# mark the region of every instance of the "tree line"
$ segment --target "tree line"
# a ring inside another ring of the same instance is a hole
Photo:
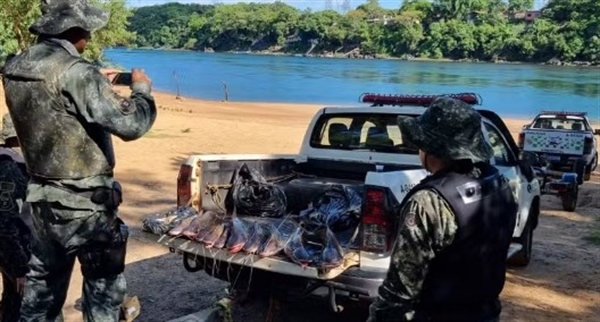
[[[136,33],[134,45],[140,47],[218,51],[258,51],[303,54],[307,53],[404,57],[464,59],[491,61],[499,60],[529,62],[572,61],[600,62],[600,0],[550,0],[537,17],[537,11],[529,18],[526,13],[533,7],[533,0],[405,0],[399,9],[391,10],[382,8],[377,0],[370,0],[354,9],[343,12],[331,10],[316,11],[296,9],[279,0],[273,3],[249,3],[205,5],[173,3],[136,8],[129,20],[129,30]]]
[[[547,62],[579,62],[600,63],[600,0],[550,0],[547,5],[528,19],[526,12],[533,7],[533,0],[404,0],[398,9],[391,10],[382,8],[377,0],[370,0],[352,10],[325,10],[319,11],[299,10],[280,1],[272,3],[249,3],[204,5],[172,3],[128,9],[125,0],[90,0],[112,11],[111,18],[107,27],[95,33],[85,57],[97,62],[102,61],[102,48],[117,46],[215,51],[260,51],[273,53],[322,54],[355,57],[392,57],[496,61]],[[25,49],[35,41],[27,29],[40,15],[40,0],[2,0],[3,4],[0,8],[0,62],[8,54]]]

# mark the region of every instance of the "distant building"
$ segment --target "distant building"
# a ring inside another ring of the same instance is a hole
[[[540,17],[542,13],[540,10],[529,10],[531,11],[517,12],[513,14],[512,15],[512,19],[519,20],[523,20],[527,22],[532,22],[536,19]]]
[[[536,19],[540,17],[542,13],[540,10],[533,10],[529,11],[526,11],[525,14],[524,20],[528,22],[532,22]]]

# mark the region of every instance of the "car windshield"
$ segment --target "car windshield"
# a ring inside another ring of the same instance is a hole
[[[311,137],[310,145],[314,148],[336,149],[343,150],[358,150],[405,154],[418,154],[418,150],[408,145],[403,141],[401,132],[397,122],[398,114],[377,114],[349,113],[347,114],[334,114],[321,116],[316,125]],[[407,117],[416,117],[413,115]]]
[[[584,120],[580,118],[570,118],[548,117],[544,117],[542,118],[538,118],[534,123],[532,127],[534,129],[561,129],[568,130],[585,131],[589,131],[589,128]]]

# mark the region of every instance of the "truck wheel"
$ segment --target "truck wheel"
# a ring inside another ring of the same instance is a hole
[[[591,178],[592,168],[590,167],[586,167],[586,169],[584,173],[583,180],[585,181],[589,181]]]
[[[580,186],[584,183],[585,179],[586,166],[583,160],[577,160],[573,166],[573,170],[577,175],[577,182]]]
[[[562,200],[563,210],[571,212],[575,211],[577,205],[578,193],[578,186],[574,184],[574,188],[572,190],[565,192],[562,196]]]
[[[531,217],[534,213],[530,213],[530,217],[529,217],[525,227],[520,237],[514,239],[514,243],[515,242],[522,245],[523,247],[520,251],[515,254],[508,260],[508,265],[516,267],[524,267],[528,265],[531,259],[532,254],[533,228]]]

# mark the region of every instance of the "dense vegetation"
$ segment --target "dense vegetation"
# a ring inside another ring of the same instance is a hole
[[[127,9],[125,0],[90,0],[112,10],[111,19],[107,28],[95,33],[85,57],[95,61],[102,61],[102,48],[118,45],[160,48],[226,51],[258,51],[339,55],[352,57],[377,56],[465,59],[492,61],[500,60],[534,62],[560,61],[565,62],[581,61],[600,63],[600,0],[550,0],[539,17],[531,21],[524,18],[524,12],[533,7],[533,0],[406,0],[398,10],[383,9],[376,0],[370,0],[352,10],[301,11],[280,1],[268,4],[249,3],[206,5],[173,3],[138,8],[134,10]],[[3,0],[0,9],[0,62],[7,54],[28,48],[35,40],[27,29],[40,15],[40,0]]]
[[[28,28],[41,16],[40,4],[41,0],[1,0],[2,4],[0,7],[0,63],[8,54],[18,52],[27,48],[35,41],[35,36],[28,32]],[[102,49],[108,46],[112,46],[129,43],[135,39],[135,34],[128,30],[128,20],[132,13],[126,6],[126,0],[90,0],[90,2],[101,5],[111,11],[111,17],[107,26],[102,30],[95,32],[84,56],[94,62],[100,62],[102,59]]]
[[[600,62],[600,0],[550,0],[538,18],[528,22],[524,15],[525,11],[532,8],[534,0],[406,0],[398,10],[384,10],[376,0],[369,0],[367,3],[342,13],[333,10],[317,11],[301,11],[279,1],[268,4],[249,3],[206,5],[173,3],[138,8],[130,18],[130,30],[137,34],[134,44],[140,47],[227,51],[262,51],[296,53],[327,53],[406,57],[523,61],[534,62],[561,61],[566,62],[577,61]]]

